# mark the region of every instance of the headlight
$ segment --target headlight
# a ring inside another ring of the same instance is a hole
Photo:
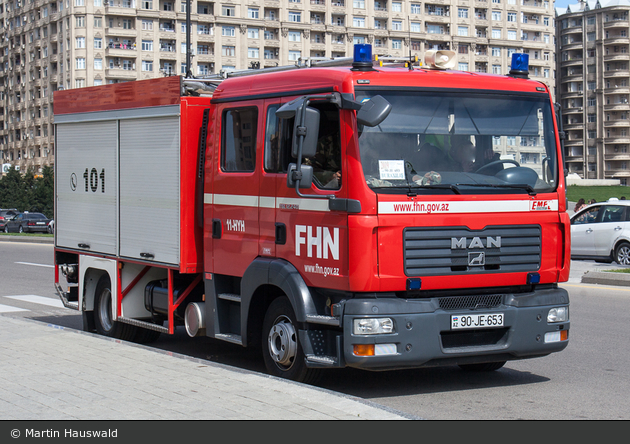
[[[394,332],[394,326],[392,318],[367,318],[365,319],[354,319],[353,328],[353,334],[358,335],[390,334]]]
[[[553,308],[549,310],[547,318],[547,322],[551,323],[564,322],[568,321],[569,317],[568,307],[556,307],[558,308]]]

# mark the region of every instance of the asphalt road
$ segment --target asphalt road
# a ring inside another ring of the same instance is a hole
[[[630,355],[627,351],[629,335],[626,327],[630,322],[630,287],[607,287],[580,283],[580,277],[585,271],[619,267],[614,264],[597,264],[591,261],[573,261],[571,279],[564,286],[571,294],[571,323],[570,344],[565,351],[542,358],[510,362],[500,371],[484,374],[467,373],[453,367],[383,372],[371,372],[347,369],[329,371],[318,386],[361,397],[424,418],[438,420],[454,419],[465,420],[490,419],[504,420],[521,419],[554,420],[599,420],[630,419]],[[81,318],[77,312],[60,307],[53,286],[52,245],[0,242],[0,313],[6,307],[3,316],[21,316],[70,328],[81,329]],[[239,367],[264,372],[259,352],[208,338],[190,338],[181,330],[174,336],[163,336],[152,346]]]

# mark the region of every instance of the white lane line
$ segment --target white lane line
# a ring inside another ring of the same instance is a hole
[[[6,298],[22,301],[24,302],[28,302],[55,307],[64,308],[63,303],[59,299],[55,299],[51,298],[34,295],[21,295],[19,296],[3,296]]]
[[[0,304],[0,313],[18,312],[21,311],[31,311],[27,309],[10,306]]]
[[[14,262],[17,264],[27,265],[43,267],[50,268],[54,268],[54,265],[42,264],[33,263],[27,262]]]

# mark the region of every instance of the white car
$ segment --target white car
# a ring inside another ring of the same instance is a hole
[[[47,229],[48,233],[52,234],[53,232],[54,234],[54,220],[51,220],[48,224]]]
[[[621,265],[630,266],[630,201],[612,198],[605,202],[591,204],[571,217],[571,259],[590,259],[602,262],[610,262],[615,261]]]

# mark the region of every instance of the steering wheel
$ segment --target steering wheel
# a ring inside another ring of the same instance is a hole
[[[512,164],[518,167],[520,167],[520,165],[517,161],[509,159],[500,159],[502,160],[498,160],[494,161],[482,166],[475,171],[473,172],[476,173],[481,174],[482,171],[488,169],[493,166],[500,165],[504,164],[504,163],[508,164]]]

